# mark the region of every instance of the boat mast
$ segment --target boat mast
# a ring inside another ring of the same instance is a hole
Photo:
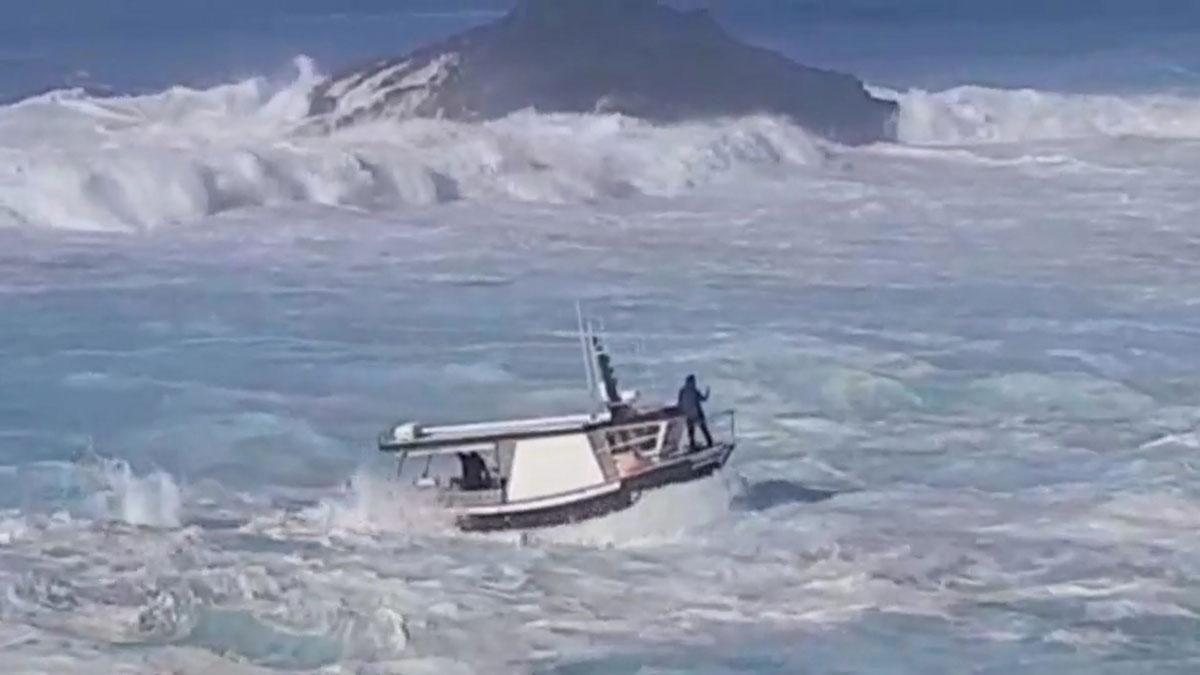
[[[590,319],[585,320],[579,303],[577,301],[577,317],[585,364],[585,372],[590,393],[594,403],[602,404],[609,409],[622,405],[621,396],[613,369],[611,359],[600,339],[595,333],[594,325]]]
[[[600,403],[597,399],[597,390],[596,375],[594,369],[594,354],[592,350],[592,340],[590,328],[590,323],[585,326],[581,303],[576,301],[577,318],[580,344],[584,361],[586,382],[590,398],[595,403]]]

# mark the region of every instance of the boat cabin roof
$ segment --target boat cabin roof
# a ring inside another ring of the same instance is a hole
[[[582,431],[592,424],[603,422],[608,415],[583,415],[576,415],[436,426],[424,426],[413,423],[397,425],[380,437],[380,449],[386,451],[440,451],[447,452],[461,449],[465,446],[492,444],[499,441],[559,434],[575,431]]]
[[[410,456],[437,454],[450,454],[469,449],[482,449],[499,442],[558,435],[575,432],[584,433],[601,427],[663,420],[680,415],[675,407],[665,406],[649,410],[638,410],[627,407],[620,407],[599,413],[450,425],[424,426],[414,423],[399,424],[384,432],[379,439],[379,450],[387,452],[402,452]]]

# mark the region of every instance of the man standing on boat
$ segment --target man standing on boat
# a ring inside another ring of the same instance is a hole
[[[713,444],[701,403],[707,400],[710,394],[709,387],[702,395],[697,386],[695,375],[688,374],[683,387],[679,390],[678,399],[678,407],[686,419],[687,429],[690,449],[694,451],[698,449],[695,442],[695,429],[698,424],[707,442],[706,448],[711,448]]]

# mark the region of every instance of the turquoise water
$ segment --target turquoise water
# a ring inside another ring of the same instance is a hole
[[[1196,173],[1200,160],[1192,7],[1090,3],[1087,17],[1015,4],[874,2],[716,5],[715,11],[737,34],[819,64],[852,68],[901,104],[900,140],[863,148],[838,147],[781,120],[751,118],[656,126],[604,115],[523,115],[481,124],[404,120],[315,138],[292,133],[319,73],[483,21],[503,6],[257,4],[9,7],[0,79],[4,96],[85,80],[142,96],[55,95],[0,107],[0,671],[10,672],[849,673],[1183,673],[1197,670],[1200,418]],[[576,411],[586,400],[572,328],[577,299],[604,318],[623,384],[666,399],[690,371],[713,389],[712,408],[737,407],[741,444],[724,476],[645,495],[633,510],[592,522],[519,536],[460,536],[402,483],[371,443],[394,420],[453,421]]]

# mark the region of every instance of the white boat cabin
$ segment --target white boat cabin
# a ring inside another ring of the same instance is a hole
[[[425,426],[415,423],[398,424],[379,437],[379,449],[398,454],[402,473],[407,462],[415,460],[421,472],[417,485],[438,490],[444,504],[472,523],[492,523],[497,526],[512,526],[532,517],[534,522],[572,520],[598,512],[597,507],[620,508],[636,497],[633,490],[705,475],[722,466],[733,449],[733,413],[723,413],[729,420],[728,438],[709,448],[694,450],[682,442],[686,421],[674,405],[639,410],[636,393],[618,391],[609,358],[590,326],[584,328],[582,318],[580,332],[586,359],[588,386],[604,406],[595,413],[453,425]]]

